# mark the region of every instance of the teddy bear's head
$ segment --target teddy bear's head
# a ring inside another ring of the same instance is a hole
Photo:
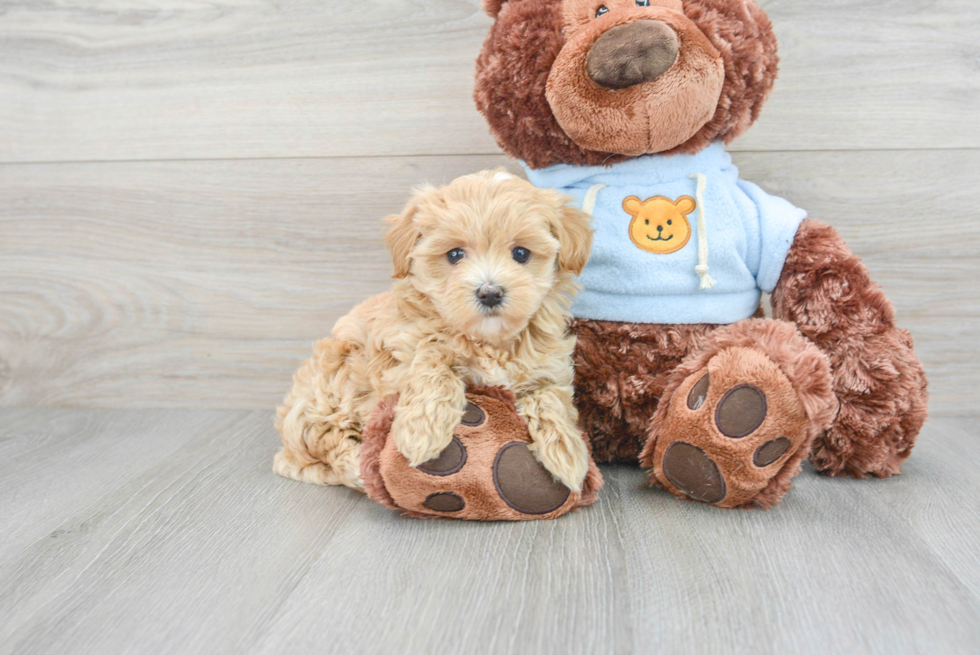
[[[535,169],[555,164],[598,165],[650,153],[698,152],[714,140],[732,141],[753,123],[772,87],[777,69],[776,42],[768,16],[751,0],[484,0],[484,8],[495,20],[477,62],[475,99],[502,148]]]

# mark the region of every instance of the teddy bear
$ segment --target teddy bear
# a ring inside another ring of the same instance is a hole
[[[654,484],[677,496],[725,508],[770,507],[781,500],[806,457],[823,475],[884,478],[900,472],[927,414],[926,379],[908,332],[896,326],[893,306],[834,228],[740,177],[725,147],[753,125],[777,78],[777,45],[770,19],[753,0],[484,0],[484,9],[494,21],[476,64],[474,99],[502,150],[521,161],[532,184],[562,191],[593,218],[594,242],[570,328],[577,338],[575,401],[595,458],[601,462],[640,462]],[[760,307],[761,292],[771,293],[771,319]]]

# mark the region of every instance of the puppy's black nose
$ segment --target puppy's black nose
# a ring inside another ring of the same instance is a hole
[[[498,286],[490,284],[483,284],[476,292],[477,297],[482,305],[488,308],[492,308],[498,306],[503,301],[504,293],[504,289]]]

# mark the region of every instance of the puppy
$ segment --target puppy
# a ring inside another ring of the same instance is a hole
[[[330,337],[315,344],[313,356],[300,367],[275,423],[284,444],[274,461],[274,472],[299,481],[364,489],[359,473],[360,433],[380,401],[391,394],[400,394],[390,436],[412,467],[436,457],[448,446],[466,405],[465,385],[501,385],[513,391],[532,438],[531,452],[558,479],[574,491],[579,491],[588,469],[588,453],[572,400],[574,338],[567,333],[568,308],[578,286],[574,279],[587,263],[592,241],[588,215],[565,203],[569,199],[498,170],[465,176],[440,189],[428,187],[417,190],[401,214],[387,217],[386,243],[393,258],[395,280],[390,291],[369,298],[337,322]]]

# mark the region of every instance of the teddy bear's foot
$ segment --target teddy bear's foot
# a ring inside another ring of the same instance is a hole
[[[723,350],[712,358],[705,367],[687,378],[675,391],[660,430],[653,460],[654,474],[671,491],[704,502],[726,507],[737,507],[752,504],[773,505],[790,487],[789,479],[799,470],[799,463],[808,452],[812,437],[806,416],[789,380],[765,354],[755,350],[738,347]]]
[[[828,427],[836,410],[828,359],[788,323],[757,318],[719,329],[673,373],[652,423],[651,438],[641,455],[641,462],[651,468],[651,478],[674,494],[723,507],[771,507],[787,492],[817,433]]]
[[[530,439],[525,422],[516,412],[513,394],[498,388],[482,388],[469,391],[467,409],[450,445],[437,457],[413,469],[388,437],[396,403],[392,398],[382,404],[364,432],[361,456],[361,473],[368,495],[373,499],[406,515],[421,518],[452,518],[474,520],[523,520],[556,518],[576,508],[593,503],[603,479],[592,459],[581,493],[575,493],[555,479],[534,457],[528,447]]]

